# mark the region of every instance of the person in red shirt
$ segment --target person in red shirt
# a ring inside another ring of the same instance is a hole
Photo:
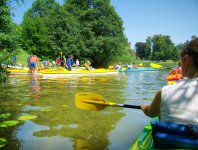
[[[31,70],[33,75],[36,75],[37,71],[36,70],[38,66],[39,62],[39,60],[37,56],[36,55],[32,55],[29,60],[29,64],[30,70]]]
[[[56,65],[59,66],[61,65],[61,58],[59,56],[56,60]]]

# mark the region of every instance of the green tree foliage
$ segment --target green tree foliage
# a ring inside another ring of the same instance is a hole
[[[158,35],[154,35],[153,40],[152,38],[153,44],[153,54],[152,59],[155,60],[164,60],[164,61],[169,59],[174,60],[178,60],[179,54],[179,50],[175,47],[173,42],[171,41],[170,36],[165,36],[160,34]]]
[[[58,3],[54,0],[36,0],[38,1],[34,1],[31,8],[24,14],[24,16],[22,24],[22,30],[23,44],[23,48],[26,49],[29,54],[35,54],[39,56],[40,57],[45,57],[50,56],[50,48],[48,47],[49,39],[48,32],[49,30],[53,30],[54,32],[54,29],[51,29],[47,28],[46,23],[46,19],[49,15],[52,10],[58,6]]]
[[[162,61],[170,60],[177,61],[179,57],[179,47],[174,45],[174,44],[170,38],[170,36],[166,35],[167,36],[159,34],[157,35],[152,36],[154,37],[149,37],[147,38],[145,43],[141,42],[138,42],[135,44],[136,48],[136,53],[139,58],[141,59],[164,60]]]
[[[17,53],[16,49],[19,47],[20,32],[20,28],[16,25],[13,22],[11,18],[11,12],[10,1],[8,0],[1,0],[0,3],[0,65],[0,81],[4,81],[6,78],[6,71],[4,67],[8,65],[8,64],[12,64],[12,57],[16,55]]]
[[[48,38],[47,33],[47,29],[45,24],[43,20],[38,16],[33,19],[29,18],[24,19],[22,26],[22,30],[23,44],[23,48],[27,50],[29,54],[35,54],[39,56],[45,55],[47,53],[44,51],[48,50],[47,45]]]
[[[140,42],[138,42],[135,44],[136,54],[140,59],[144,59],[146,56],[146,43]]]
[[[68,13],[63,7],[57,6],[57,7],[53,9],[46,19],[46,25],[48,30],[47,34],[49,39],[47,44],[49,49],[48,52],[50,53],[46,54],[50,57],[53,53],[53,57],[58,55],[58,51],[61,51],[66,57],[69,55],[80,56],[80,51],[83,46],[80,34],[79,32],[80,26],[78,22],[75,17]]]
[[[90,60],[96,65],[106,66],[117,56],[125,54],[125,55],[129,54],[129,51],[125,50],[127,46],[127,41],[123,33],[123,23],[121,19],[117,14],[112,6],[110,6],[110,0],[90,0],[86,1],[72,0],[67,0],[65,6],[69,13],[70,13],[76,17],[80,23],[80,33],[82,36],[83,49],[81,52],[81,56]]]
[[[67,56],[71,54],[77,58],[81,60],[90,60],[94,66],[106,66],[118,56],[130,54],[130,50],[126,48],[127,46],[127,40],[123,33],[122,20],[117,14],[112,6],[110,6],[110,1],[104,0],[90,0],[86,1],[72,0],[67,0],[63,6],[58,5],[55,0],[36,0],[33,4],[31,8],[25,13],[23,22],[22,23],[22,28],[23,44],[25,49],[30,53],[36,54],[40,57],[46,57],[54,59],[57,57],[58,52],[61,51]]]

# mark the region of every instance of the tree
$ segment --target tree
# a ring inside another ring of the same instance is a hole
[[[48,32],[50,30],[55,30],[47,28],[46,23],[46,19],[50,14],[53,9],[58,7],[60,5],[54,0],[37,0],[35,1],[34,1],[31,8],[26,12],[25,12],[22,24],[22,30],[23,44],[23,48],[27,50],[27,52],[31,54],[35,54],[39,56],[40,57],[46,58],[47,57],[51,54],[49,50],[50,48],[48,47],[49,43],[49,39]],[[51,19],[50,22],[52,22]]]
[[[125,54],[126,55],[130,53],[128,51],[124,51],[127,46],[127,41],[123,33],[123,23],[121,19],[117,14],[112,6],[110,6],[110,0],[90,0],[86,1],[72,0],[67,0],[64,6],[68,12],[77,18],[80,24],[80,34],[82,35],[82,39],[81,39],[83,47],[81,49],[81,56],[94,62],[92,64],[96,66],[100,64],[104,67],[108,65],[115,57]]]
[[[48,45],[47,43],[49,49],[48,52],[48,57],[51,54],[52,57],[56,56],[57,58],[57,51],[61,51],[63,54],[67,56],[72,54],[73,55],[81,59],[80,54],[81,47],[83,47],[83,46],[79,30],[80,28],[79,22],[77,21],[75,17],[68,13],[63,7],[57,6],[57,7],[53,9],[46,19],[46,26],[48,30],[47,32],[49,41],[48,40]]]
[[[12,64],[12,57],[16,55],[17,55],[17,49],[19,46],[20,32],[18,26],[14,24],[11,18],[11,12],[10,1],[8,0],[4,0],[0,1],[0,65],[0,81],[4,81],[7,79],[6,76],[6,70],[3,66],[2,64],[6,65],[5,66],[9,64]]]
[[[136,56],[140,58],[140,59],[144,59],[146,57],[145,53],[146,55],[145,51],[146,53],[146,44],[142,42],[137,42],[135,45],[136,52]]]
[[[176,55],[178,55],[179,50],[176,48],[175,47],[173,42],[171,41],[170,36],[166,35],[157,34],[159,35],[154,35],[153,40],[153,55],[152,59],[155,60],[162,60],[164,61],[170,59],[174,60],[176,59]]]
[[[148,36],[146,40],[145,46],[146,44],[145,53],[145,59],[149,59],[148,60],[152,58],[152,37]]]

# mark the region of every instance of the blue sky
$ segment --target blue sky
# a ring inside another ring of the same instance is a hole
[[[183,43],[187,40],[190,40],[192,35],[198,36],[198,0],[111,0],[111,5],[114,6],[115,10],[122,19],[123,21],[124,32],[130,43],[131,41],[132,47],[137,42],[145,42],[147,37],[155,35],[155,34],[170,35],[172,40],[176,44]],[[16,8],[14,11],[15,14],[14,21],[19,24],[22,22],[24,12],[29,8],[34,0],[24,0],[25,2],[20,6],[14,3],[13,4]],[[63,0],[56,0],[61,4],[63,3]]]

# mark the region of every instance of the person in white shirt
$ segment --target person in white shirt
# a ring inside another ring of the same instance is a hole
[[[198,107],[197,109],[198,103],[198,38],[195,38],[186,45],[181,51],[180,57],[181,61],[182,75],[184,78],[179,82],[173,85],[168,85],[159,90],[151,104],[143,104],[140,106],[142,110],[147,116],[151,117],[155,117],[160,116],[160,121],[171,122],[187,124],[198,124]]]

